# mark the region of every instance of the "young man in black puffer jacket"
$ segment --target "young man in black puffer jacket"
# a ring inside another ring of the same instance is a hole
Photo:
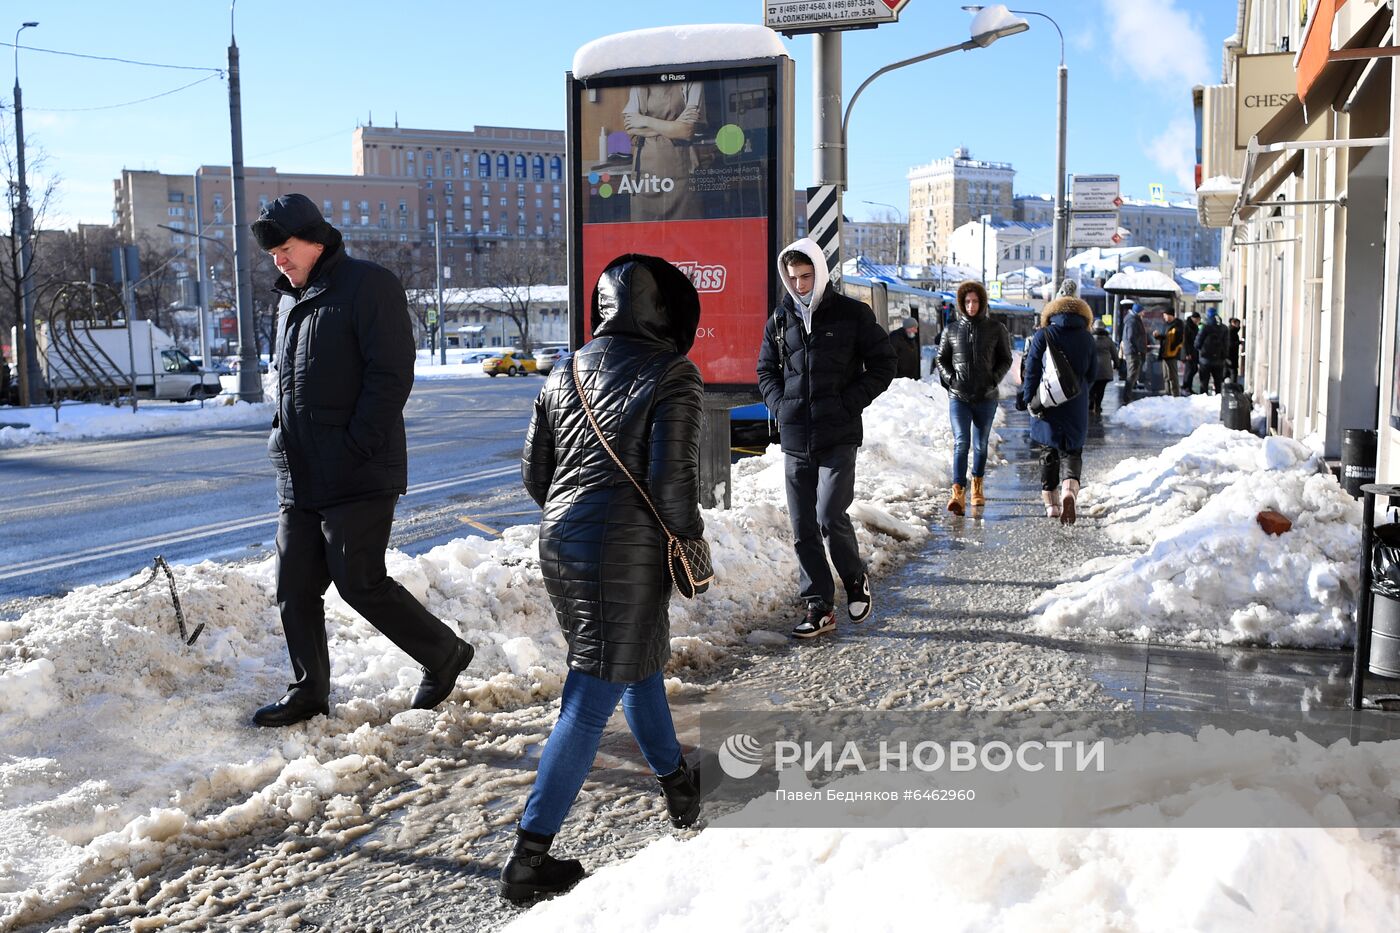
[[[800,597],[808,604],[804,619],[793,629],[793,636],[806,639],[835,629],[834,585],[827,559],[827,550],[845,586],[849,618],[858,624],[869,616],[872,606],[869,579],[847,511],[853,500],[856,453],[863,440],[862,412],[893,380],[896,368],[893,347],[869,306],[829,288],[826,260],[816,241],[803,237],[781,252],[778,269],[788,293],[767,322],[757,367],[760,392],[778,423],[785,460],[787,497],[800,571]]]

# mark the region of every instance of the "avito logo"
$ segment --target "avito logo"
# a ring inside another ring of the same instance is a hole
[[[698,292],[704,293],[708,292],[712,293],[724,291],[727,280],[727,268],[722,265],[709,265],[689,261],[675,263],[676,267],[690,279]]]
[[[727,738],[718,751],[718,757],[722,770],[732,778],[740,780],[750,778],[759,771],[762,759],[762,748],[758,740],[747,734],[739,733]]]

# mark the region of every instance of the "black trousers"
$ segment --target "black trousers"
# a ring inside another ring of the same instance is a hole
[[[1062,463],[1064,479],[1079,480],[1082,472],[1082,449],[1060,451],[1057,447],[1042,447],[1040,457],[1042,489],[1047,491],[1056,489],[1061,481]]]
[[[1214,394],[1220,394],[1223,390],[1225,365],[1223,361],[1212,361],[1201,365],[1201,380],[1203,393],[1210,392],[1210,388],[1213,382],[1214,388]]]
[[[433,670],[441,669],[455,646],[455,634],[386,573],[384,555],[388,544],[397,496],[388,496],[315,510],[282,508],[275,542],[278,557],[277,600],[295,680],[291,687],[311,691],[320,698],[329,695],[330,676],[323,596],[330,583],[334,582],[343,600],[419,664]]]
[[[807,455],[785,454],[786,493],[800,571],[800,597],[809,603],[834,604],[835,588],[827,558],[827,549],[843,583],[856,583],[865,572],[853,526],[847,512],[854,499],[854,481],[857,446],[844,445]]]
[[[1187,356],[1185,360],[1185,371],[1183,379],[1183,388],[1186,394],[1191,394],[1195,393],[1195,379],[1199,369],[1199,358],[1196,356]]]
[[[1102,405],[1104,396],[1109,380],[1105,379],[1093,381],[1090,391],[1090,413],[1102,414]]]

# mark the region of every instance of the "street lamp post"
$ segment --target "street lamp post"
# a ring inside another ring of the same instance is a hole
[[[239,52],[234,34],[234,11],[236,0],[230,0],[230,44],[228,50],[229,74],[229,98],[231,133],[231,196],[234,232],[235,301],[238,321],[240,350],[239,398],[251,402],[261,402],[263,395],[252,295],[251,252],[247,219],[241,120],[241,90],[239,72]]]
[[[896,206],[883,202],[877,202],[869,200],[863,200],[863,203],[869,204],[875,206],[881,206],[889,208],[895,212],[901,226],[897,228],[896,233],[897,235],[895,257],[895,264],[900,267],[902,279],[903,270],[902,247],[903,249],[902,227],[908,223],[902,212]]]
[[[13,88],[18,182],[15,226],[20,242],[20,264],[17,285],[20,291],[23,334],[17,349],[24,358],[17,367],[19,377],[20,401],[22,405],[30,405],[32,398],[43,391],[43,376],[38,361],[33,294],[30,284],[33,258],[31,210],[29,206],[25,159],[22,98],[18,69],[19,36],[26,29],[39,26],[38,21],[26,21],[20,26],[15,35],[14,50],[15,83]]]
[[[1013,10],[1008,12],[1023,16],[1032,15],[1046,19],[1056,29],[1060,44],[1060,58],[1057,74],[1057,147],[1054,233],[1052,255],[1052,283],[1056,288],[1065,275],[1067,228],[1066,179],[1067,99],[1067,67],[1065,61],[1065,49],[1063,32],[1057,22],[1049,15],[1038,11],[1022,10]],[[976,5],[964,5],[962,10],[980,15],[987,7]]]
[[[865,79],[851,96],[843,115],[840,110],[841,78],[840,32],[819,32],[815,34],[813,81],[814,89],[814,165],[817,184],[835,184],[840,192],[848,186],[847,157],[848,128],[853,107],[862,92],[877,78],[891,71],[954,52],[987,47],[1000,38],[1028,30],[1029,24],[1011,14],[1002,3],[982,9],[973,20],[968,41],[883,66]],[[841,217],[839,202],[835,222],[839,236]],[[839,270],[839,254],[829,258],[832,265]]]

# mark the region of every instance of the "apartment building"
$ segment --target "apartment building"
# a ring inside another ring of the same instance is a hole
[[[909,170],[908,262],[932,265],[949,259],[949,237],[958,227],[985,214],[1005,218],[1012,218],[1014,169],[1009,163],[991,162],[973,159],[968,149],[960,147],[950,156]]]

